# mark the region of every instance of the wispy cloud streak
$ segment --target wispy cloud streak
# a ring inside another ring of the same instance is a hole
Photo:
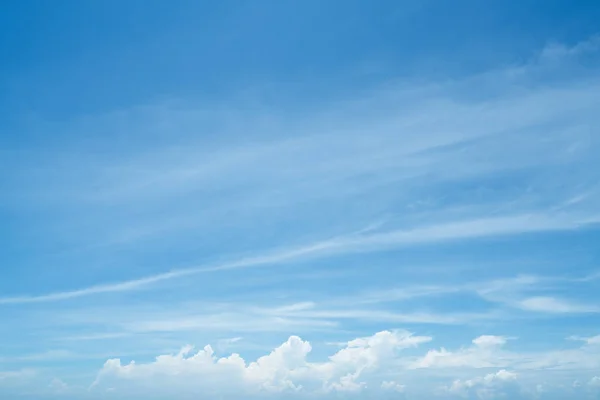
[[[277,251],[260,256],[246,258],[213,266],[181,269],[137,279],[111,284],[99,285],[77,290],[44,295],[0,298],[0,304],[21,304],[59,301],[99,294],[137,290],[160,282],[196,274],[280,264],[308,257],[320,257],[351,253],[366,252],[410,245],[420,245],[439,242],[538,232],[549,232],[576,229],[586,225],[576,220],[565,219],[554,219],[541,215],[521,215],[515,216],[490,218],[467,221],[462,221],[408,230],[401,230],[365,235],[353,235],[336,238],[286,250]]]

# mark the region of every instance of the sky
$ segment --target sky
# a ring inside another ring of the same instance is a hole
[[[511,400],[600,399],[600,36],[600,2],[579,0],[453,0],[291,1],[25,0],[3,4],[0,14],[0,334],[0,398],[8,400],[190,399]]]

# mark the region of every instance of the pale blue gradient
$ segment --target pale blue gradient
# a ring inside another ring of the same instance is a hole
[[[242,1],[70,1],[27,1],[6,5],[0,17],[0,241],[0,399],[324,398],[383,399],[599,399],[600,390],[600,6],[597,2],[538,1]],[[199,366],[188,358],[210,343],[215,359]],[[220,364],[212,362],[239,353],[246,364]],[[249,364],[277,348],[272,358]]]

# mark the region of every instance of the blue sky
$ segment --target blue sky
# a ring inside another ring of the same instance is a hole
[[[239,399],[263,398],[368,399],[600,399],[600,123],[600,3],[589,1],[279,1],[25,1],[7,5],[0,16],[0,239],[0,397],[4,399]]]

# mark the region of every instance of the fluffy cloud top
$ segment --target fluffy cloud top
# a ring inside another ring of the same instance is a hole
[[[398,351],[425,343],[432,339],[427,336],[417,336],[405,331],[383,331],[371,336],[352,340],[324,362],[311,362],[306,358],[312,350],[311,344],[296,336],[292,336],[269,354],[248,363],[238,354],[217,358],[209,345],[194,354],[192,346],[184,347],[178,354],[158,356],[153,362],[143,364],[131,363],[123,365],[119,359],[111,359],[106,362],[93,385],[93,390],[110,388],[124,391],[135,390],[141,387],[150,388],[155,392],[174,385],[187,393],[221,394],[246,393],[250,394],[287,392],[296,393],[323,393],[330,392],[351,393],[368,389],[388,391],[401,391],[404,386],[392,380],[377,380],[376,375],[396,361]]]
[[[469,367],[478,368],[493,367],[497,366],[495,355],[506,342],[506,338],[499,336],[484,335],[477,338],[472,341],[473,345],[468,348],[464,348],[454,352],[449,351],[443,348],[439,350],[430,350],[424,357],[413,364],[413,368],[450,367]]]
[[[481,377],[464,381],[456,379],[448,389],[449,393],[457,394],[463,397],[477,399],[489,399],[504,398],[510,395],[512,399],[519,394],[519,387],[516,383],[517,377],[516,373],[502,369],[495,373],[491,373]]]
[[[507,338],[503,336],[483,335],[472,340],[471,345],[453,350],[433,349],[420,356],[402,350],[417,347],[433,340],[428,336],[419,336],[406,331],[380,331],[373,335],[348,341],[337,351],[323,361],[317,362],[311,360],[312,345],[298,336],[293,336],[267,354],[249,362],[236,353],[218,358],[210,345],[196,352],[190,345],[175,354],[161,355],[151,362],[137,363],[133,361],[125,364],[119,359],[109,359],[103,366],[89,391],[92,395],[101,396],[108,392],[125,398],[142,393],[147,398],[160,398],[176,391],[183,400],[201,396],[220,398],[262,398],[269,396],[328,398],[358,398],[367,394],[381,398],[429,398],[437,392],[438,398],[461,398],[486,400],[503,398],[518,399],[555,399],[548,394],[560,392],[565,385],[547,381],[549,374],[539,375],[540,369],[562,374],[563,382],[573,376],[583,378],[589,384],[571,388],[568,395],[588,396],[600,385],[599,377],[581,375],[582,371],[592,371],[600,366],[600,359],[596,346],[591,346],[586,339],[582,347],[567,350],[532,353],[517,353],[507,349]]]

